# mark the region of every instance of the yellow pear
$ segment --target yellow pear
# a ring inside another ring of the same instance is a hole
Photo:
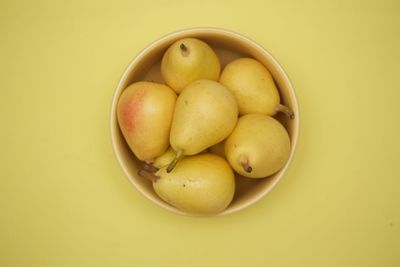
[[[185,212],[196,214],[211,214],[221,212],[229,205],[233,198],[235,189],[235,180],[233,171],[227,162],[222,158],[213,154],[205,153],[200,155],[190,156],[183,159],[178,163],[173,172],[168,173],[166,166],[155,173],[150,173],[143,170],[139,170],[139,175],[143,176],[152,180],[154,189],[158,196],[171,205]]]
[[[181,93],[178,97],[172,122],[170,137],[170,144],[177,153],[175,158],[168,167],[168,171],[171,171],[182,155],[194,155],[223,140],[231,133],[236,124],[238,116],[238,108],[235,100],[231,93],[223,86],[217,82],[209,80],[198,80],[188,85]]]
[[[261,114],[248,114],[239,118],[238,122],[233,132],[225,141],[225,153],[226,157],[233,169],[241,175],[252,178],[262,178],[274,174],[282,168],[288,160],[290,152],[290,140],[287,131],[279,121],[269,116]]]
[[[215,80],[216,82],[219,78],[220,72],[220,63],[218,58],[214,51],[207,43],[195,38],[184,38],[173,43],[166,51],[162,59],[161,68],[161,72],[166,84],[179,93],[190,83],[196,80],[203,79]]]
[[[159,156],[165,152],[169,145],[169,136],[174,109],[177,97],[174,91],[165,85],[151,82],[137,82],[128,86],[122,93],[119,99],[117,109],[117,117],[120,128],[125,139],[130,148],[139,160],[146,161],[152,161],[155,157]]]
[[[160,169],[165,166],[169,165],[174,159],[175,158],[177,153],[176,152],[172,147],[169,147],[166,152],[165,152],[160,156],[154,159],[154,160],[151,164],[151,166],[148,165],[150,164],[146,164],[142,167],[147,170],[151,170],[151,171]],[[203,150],[205,151],[201,151],[199,154],[203,153],[207,153],[207,150]],[[187,156],[182,156],[181,159],[185,158]],[[222,145],[222,149],[224,149],[224,148]]]
[[[237,100],[240,115],[254,113],[258,113],[273,116],[279,111],[283,112],[291,118],[294,119],[294,114],[291,109],[281,104],[280,103],[280,96],[278,90],[270,73],[266,67],[256,60],[251,58],[239,58],[226,65],[221,74],[219,82],[230,90]]]
[[[171,147],[169,147],[167,151],[155,159],[153,163],[152,164],[155,168],[159,169],[170,164],[171,162],[176,156],[176,151]]]

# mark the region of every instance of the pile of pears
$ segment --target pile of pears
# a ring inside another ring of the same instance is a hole
[[[184,212],[198,214],[216,214],[227,208],[233,199],[235,191],[235,173],[248,178],[265,178],[279,171],[287,162],[290,152],[290,139],[286,130],[280,122],[272,117],[278,112],[283,112],[293,120],[294,115],[291,109],[281,104],[278,90],[268,69],[255,59],[247,57],[239,58],[229,62],[221,71],[221,63],[214,50],[205,42],[196,38],[184,38],[173,43],[164,53],[161,63],[161,73],[165,83],[142,81],[134,82],[123,91],[118,101],[117,116],[121,132],[134,155],[142,162],[138,174],[152,181],[154,190],[161,199]]]

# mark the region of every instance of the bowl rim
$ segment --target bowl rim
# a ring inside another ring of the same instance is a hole
[[[191,27],[174,31],[164,35],[152,42],[136,54],[133,59],[129,62],[119,80],[112,97],[109,118],[109,128],[113,153],[117,160],[125,175],[134,187],[137,190],[146,198],[160,207],[181,215],[200,217],[211,217],[227,215],[240,211],[258,202],[275,188],[277,184],[284,176],[292,162],[297,150],[298,143],[300,132],[300,118],[299,105],[295,90],[287,74],[280,64],[268,50],[250,38],[234,31],[223,28],[213,27]],[[238,39],[242,42],[250,45],[265,57],[272,63],[287,86],[292,100],[292,108],[296,115],[292,129],[291,145],[292,149],[288,159],[286,163],[268,187],[250,199],[245,201],[244,203],[233,208],[228,208],[221,212],[216,214],[201,215],[184,212],[150,195],[132,178],[130,173],[124,163],[117,148],[117,137],[115,133],[115,125],[118,125],[116,113],[118,100],[120,95],[125,88],[123,85],[130,73],[137,63],[155,48],[164,43],[173,41],[179,38],[183,38],[187,35],[201,35],[203,34],[212,34],[216,35],[220,34],[233,39]]]

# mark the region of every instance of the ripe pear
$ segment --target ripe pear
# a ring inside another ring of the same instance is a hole
[[[155,157],[159,156],[165,152],[169,145],[169,136],[174,109],[177,97],[174,91],[165,85],[151,82],[137,82],[130,85],[124,90],[119,99],[117,109],[117,117],[120,128],[125,139],[130,148],[139,160],[146,161],[152,161]]]
[[[177,41],[169,47],[162,58],[161,69],[162,76],[167,84],[179,94],[188,84],[196,80],[203,79],[213,80],[218,81],[221,69],[219,60],[212,48],[207,43],[195,38],[185,38]]]
[[[294,118],[294,114],[291,109],[281,104],[280,103],[280,96],[278,90],[270,73],[266,67],[256,60],[251,58],[239,58],[226,65],[221,74],[219,82],[230,90],[237,100],[240,115],[255,113],[263,114],[273,116],[279,111],[283,112],[292,119]]]
[[[171,147],[169,147],[167,151],[160,156],[156,158],[152,164],[155,168],[159,169],[170,164],[171,162],[176,156],[176,151]]]
[[[168,171],[170,172],[182,155],[194,155],[223,140],[232,132],[236,124],[238,117],[238,108],[235,100],[231,93],[223,86],[217,82],[209,80],[198,80],[188,85],[181,93],[178,97],[172,122],[170,137],[170,144],[177,153],[175,158],[168,167]]]
[[[233,198],[235,189],[235,180],[233,171],[227,162],[222,158],[213,154],[207,153],[191,156],[189,156],[183,159],[178,163],[173,172],[168,173],[166,166],[162,168],[154,174],[143,170],[139,170],[139,175],[143,176],[152,180],[154,189],[158,196],[171,205],[185,212],[196,214],[211,214],[221,212],[229,205]]]
[[[225,153],[226,157],[233,169],[241,175],[252,178],[262,178],[274,174],[282,168],[288,160],[290,152],[290,141],[288,133],[281,123],[275,119],[269,116],[261,114],[248,114],[239,118],[238,122],[233,132],[225,141]]]

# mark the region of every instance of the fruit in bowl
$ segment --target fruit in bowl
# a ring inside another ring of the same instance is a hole
[[[174,90],[179,93],[190,83],[197,80],[204,79],[218,81],[220,74],[220,63],[218,58],[214,51],[207,43],[195,38],[185,38],[177,41],[169,47],[163,56],[161,64],[161,73],[166,83]]]
[[[191,82],[184,88],[178,98],[173,116],[172,125],[170,135],[170,142],[173,149],[178,153],[167,169],[170,173],[182,155],[194,155],[220,142],[229,136],[235,127],[238,117],[238,107],[235,99],[231,93],[223,86],[218,82],[202,79]]]
[[[131,63],[120,82],[113,99],[111,123],[113,146],[118,159],[125,172],[137,189],[154,202],[170,210],[184,214],[219,215],[231,213],[254,203],[268,192],[279,181],[293,156],[298,136],[298,108],[293,88],[282,69],[269,53],[250,40],[240,35],[220,29],[201,28],[181,31],[164,37],[144,51]]]
[[[170,88],[162,84],[142,81],[133,83],[126,88],[120,97],[118,103],[117,114],[119,126],[128,145],[138,159],[144,161],[150,161],[164,152],[169,146],[169,136],[174,109],[177,96]]]

